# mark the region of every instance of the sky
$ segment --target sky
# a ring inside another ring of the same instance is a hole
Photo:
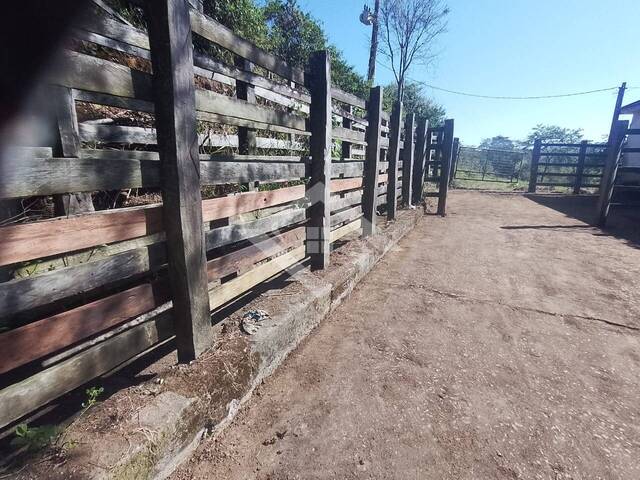
[[[447,0],[450,11],[447,30],[437,41],[435,48],[439,54],[435,63],[428,67],[416,65],[410,73],[410,78],[450,90],[496,96],[526,96],[564,94],[618,86],[625,80],[629,86],[640,87],[640,3],[635,0]],[[476,145],[484,138],[501,135],[516,139],[524,138],[535,124],[552,124],[570,128],[582,128],[586,139],[599,141],[609,130],[616,92],[612,91],[566,98],[538,100],[499,100],[474,98],[450,94],[425,87],[425,93],[445,107],[449,118],[454,118],[456,133],[464,145]],[[330,41],[345,53],[345,58],[366,76],[371,28],[361,24],[358,19],[365,0],[299,0],[299,5],[322,23]],[[376,84],[387,84],[393,80],[392,72],[379,64],[376,73]],[[640,99],[640,88],[627,90],[624,104]]]

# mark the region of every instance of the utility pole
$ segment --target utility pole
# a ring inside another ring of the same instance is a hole
[[[380,5],[380,0],[375,0],[373,13],[370,8],[365,4],[362,14],[360,16],[360,21],[366,25],[372,25],[372,33],[370,47],[370,52],[367,79],[370,85],[373,85],[375,74],[376,58],[378,47],[378,30],[379,24],[378,20]]]

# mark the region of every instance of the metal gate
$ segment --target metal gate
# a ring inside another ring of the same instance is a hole
[[[508,150],[486,149],[470,147],[460,147],[458,151],[458,156],[455,165],[454,179],[459,180],[482,181],[488,182],[517,183],[523,166],[525,153],[517,150]]]

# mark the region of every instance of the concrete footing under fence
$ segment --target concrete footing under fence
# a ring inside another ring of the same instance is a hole
[[[189,365],[176,365],[169,367],[146,383],[121,390],[105,401],[94,406],[72,424],[58,442],[63,451],[46,453],[42,461],[30,463],[19,475],[23,477],[117,479],[165,478],[194,450],[205,435],[218,435],[234,417],[253,392],[284,360],[287,356],[324,318],[348,296],[355,286],[370,270],[423,216],[423,209],[401,211],[395,221],[379,229],[377,234],[367,239],[350,242],[331,254],[331,268],[318,274],[303,269],[282,288],[265,293],[222,322],[216,346]],[[262,309],[270,314],[254,335],[247,335],[240,330],[241,315],[251,309]]]

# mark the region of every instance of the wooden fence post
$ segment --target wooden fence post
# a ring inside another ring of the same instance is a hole
[[[362,206],[363,210],[363,238],[375,234],[376,226],[376,214],[378,191],[378,179],[380,155],[380,144],[382,125],[382,107],[383,91],[382,87],[378,86],[370,89],[369,103],[368,108],[368,126],[366,132],[366,138],[367,142],[364,169]]]
[[[256,130],[248,127],[238,127],[238,150],[240,154],[247,155],[256,153]],[[251,84],[240,80],[236,80],[236,98],[247,101],[248,103],[255,104],[256,102],[255,87]],[[235,65],[242,70],[250,72],[254,70],[251,62],[241,57],[236,57]],[[248,182],[248,191],[252,191],[256,190],[256,182]]]
[[[397,199],[396,195],[398,171],[398,167],[402,110],[402,103],[397,101],[394,104],[389,126],[390,132],[389,148],[387,152],[388,168],[387,190],[386,194],[387,204],[387,220],[394,220],[397,212]]]
[[[422,195],[425,169],[426,155],[426,145],[428,125],[428,120],[425,118],[419,118],[417,124],[417,130],[416,139],[412,180],[413,180],[412,193],[412,203],[417,206],[422,200]]]
[[[576,168],[576,173],[573,194],[579,194],[581,189],[583,178],[587,146],[589,141],[583,140],[580,145],[579,153],[578,158],[578,162]]]
[[[453,141],[452,163],[451,168],[451,172],[449,181],[449,185],[451,186],[455,177],[457,169],[459,156],[460,152],[459,138],[455,137]]]
[[[629,125],[628,121],[616,121],[612,133],[609,137],[606,160],[604,169],[600,184],[597,208],[596,224],[601,227],[605,226],[613,193],[614,186],[621,150],[622,143]]]
[[[81,145],[74,98],[71,88],[59,86],[50,86],[54,101],[57,129],[57,144],[53,155],[68,158],[79,158]],[[77,192],[54,195],[54,206],[56,215],[63,216],[74,214],[95,212],[91,192]]]
[[[196,126],[195,95],[192,38],[187,0],[148,0],[146,4],[153,71],[156,127],[162,175],[163,215],[166,238],[178,357],[181,362],[190,361],[199,355],[213,343],[213,331],[211,326],[204,241],[200,176],[199,150]]]
[[[312,53],[309,60],[309,71],[307,83],[311,96],[310,115],[310,125],[311,129],[310,150],[312,159],[311,168],[311,178],[307,185],[307,196],[311,204],[308,211],[308,224],[306,230],[306,251],[310,258],[312,270],[324,269],[329,266],[330,250],[330,193],[331,171],[332,125],[330,54],[325,50]]]
[[[446,216],[446,204],[448,191],[449,179],[451,171],[451,166],[453,150],[454,122],[453,118],[445,120],[443,135],[443,143],[441,149],[441,155],[442,155],[439,185],[437,214],[441,216]]]
[[[537,138],[534,142],[534,147],[533,147],[531,164],[529,184],[528,191],[530,193],[535,193],[536,189],[538,173],[538,166],[540,158],[541,146],[542,140]]]
[[[402,186],[402,203],[406,206],[411,206],[411,194],[413,170],[413,166],[415,158],[414,140],[415,128],[415,114],[407,114],[405,121],[405,136],[403,152]]]

